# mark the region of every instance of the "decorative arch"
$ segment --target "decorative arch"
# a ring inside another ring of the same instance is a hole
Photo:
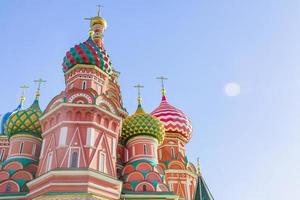
[[[20,192],[20,189],[18,184],[14,181],[9,179],[9,180],[4,181],[1,183],[0,184],[0,193],[15,193]],[[7,189],[8,186],[8,184],[10,188],[9,190],[11,191],[7,191],[8,187]]]
[[[71,103],[78,103],[76,102],[81,101],[85,103],[86,104],[92,104],[93,102],[92,97],[89,95],[85,93],[76,93],[74,94],[68,98],[68,102]]]
[[[136,181],[143,181],[144,179],[144,175],[139,171],[135,171],[131,173],[127,176],[127,179],[126,177],[127,182]]]
[[[122,175],[128,174],[134,171],[134,169],[132,165],[131,164],[127,164],[123,169],[122,171]]]
[[[9,175],[7,171],[0,171],[0,182],[9,178]]]
[[[138,192],[155,192],[155,190],[154,186],[150,183],[146,181],[144,181],[140,183],[136,186],[135,191]]]
[[[185,168],[184,164],[180,162],[175,160],[176,161],[171,161],[168,166],[169,169],[185,169]]]
[[[158,173],[151,171],[153,172],[149,172],[146,177],[147,182],[148,181],[151,181],[162,182],[162,179]]]
[[[21,163],[17,161],[13,161],[11,162],[10,162],[3,167],[3,168],[5,171],[14,170],[18,170],[23,169],[23,167]]]
[[[143,162],[139,163],[136,167],[136,170],[141,171],[152,171],[152,165],[147,162]]]
[[[97,104],[99,107],[103,107],[107,110],[114,114],[116,114],[116,111],[113,105],[114,104],[112,104],[109,102],[103,99],[101,99],[101,100],[97,102]]]
[[[32,180],[33,178],[32,174],[24,170],[20,170],[16,172],[11,176],[11,179],[16,180],[20,179],[28,181]]]

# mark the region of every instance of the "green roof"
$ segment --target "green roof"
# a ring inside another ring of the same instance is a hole
[[[10,158],[2,162],[2,167],[3,167],[9,163],[15,161],[17,161],[22,164],[23,167],[27,166],[28,164],[32,164],[32,163],[36,164],[38,162],[31,159],[27,158],[13,157],[11,158]]]

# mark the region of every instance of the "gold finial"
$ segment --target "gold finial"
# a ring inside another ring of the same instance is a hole
[[[20,85],[21,91],[22,89],[20,100],[20,105],[22,106],[24,103],[25,99],[25,95],[26,91],[29,87],[26,85],[22,85],[21,87]]]
[[[141,94],[141,89],[145,87],[144,86],[139,84],[138,84],[133,87],[137,88],[138,92],[138,98],[137,96],[138,104],[140,106],[142,101]]]
[[[101,8],[105,7],[101,5],[97,5],[97,16],[86,18],[83,19],[91,21],[90,22],[90,28],[91,30],[89,31],[89,35],[92,36],[94,35],[94,31],[92,29],[93,25],[97,24],[101,24],[103,26],[104,30],[107,28],[107,23],[105,19],[101,17]]]
[[[200,175],[200,161],[198,156],[197,161],[197,173],[199,177]]]
[[[41,79],[35,80],[34,81],[36,84],[37,82],[37,89],[35,98],[37,101],[40,95],[40,90],[41,84],[46,82],[46,81],[40,78]]]
[[[162,76],[155,78],[161,80],[162,94],[164,97],[166,95],[166,91],[164,85],[164,81],[169,79],[163,76]]]

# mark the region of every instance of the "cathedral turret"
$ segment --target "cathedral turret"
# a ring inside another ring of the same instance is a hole
[[[141,102],[140,90],[143,86],[137,84],[138,92],[138,105],[137,109],[133,115],[126,118],[124,121],[122,129],[122,140],[126,146],[127,162],[122,171],[123,188],[122,195],[124,199],[130,198],[130,195],[133,191],[136,199],[155,199],[157,193],[161,192],[160,196],[169,195],[169,199],[178,198],[174,194],[169,192],[169,189],[164,182],[164,175],[163,171],[158,164],[157,153],[157,146],[162,143],[165,133],[163,125],[158,119],[145,112],[142,107]]]
[[[169,186],[170,190],[175,192],[179,197],[188,200],[192,200],[193,198],[196,184],[197,176],[196,170],[193,164],[189,162],[186,155],[186,151],[185,146],[187,142],[191,139],[192,130],[192,126],[190,121],[188,117],[180,110],[172,105],[167,101],[166,90],[164,84],[165,77],[158,77],[162,82],[162,97],[160,105],[154,110],[151,114],[159,119],[164,125],[166,133],[165,138],[163,142],[158,148],[158,159],[161,167],[165,170],[166,176],[166,180]],[[180,179],[182,181],[177,181]]]
[[[41,82],[42,81],[38,80],[38,87],[34,101],[30,107],[25,110],[21,109],[13,113],[7,120],[4,127],[5,132],[9,139],[9,150],[8,155],[6,160],[1,163],[0,170],[1,181],[0,188],[0,193],[17,193],[21,192],[24,194],[28,193],[27,183],[35,178],[37,170],[39,156],[42,142],[41,135],[41,125],[39,119],[42,114],[39,104],[40,88]],[[20,105],[23,105],[25,98],[23,93],[20,99]]]
[[[66,53],[63,64],[63,68],[66,86],[64,91],[52,99],[41,118],[43,143],[37,175],[46,180],[42,185],[37,181],[31,181],[28,185],[34,195],[30,198],[50,192],[60,192],[63,184],[64,189],[74,195],[78,192],[101,196],[106,199],[120,199],[121,181],[117,180],[117,148],[122,120],[127,114],[124,109],[121,101],[120,88],[116,80],[117,76],[112,69],[112,64],[104,48],[102,39],[104,31],[106,27],[106,22],[99,14],[95,17],[89,18],[91,31],[88,39],[72,48]],[[54,182],[59,184],[49,185],[48,182]]]

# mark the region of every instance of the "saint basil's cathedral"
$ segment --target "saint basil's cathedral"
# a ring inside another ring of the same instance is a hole
[[[122,102],[121,90],[118,81],[119,73],[113,69],[111,60],[104,47],[103,40],[103,34],[107,26],[106,20],[100,16],[99,11],[97,16],[90,18],[90,32],[87,40],[73,47],[67,52],[62,64],[65,81],[65,90],[53,98],[43,112],[39,105],[41,79],[37,81],[38,87],[33,104],[28,108],[23,108],[25,98],[23,93],[16,109],[1,116],[0,155],[0,199],[67,199],[86,200],[107,199],[111,200],[124,199],[142,199],[191,200],[214,200],[200,172],[200,168],[189,162],[186,153],[185,146],[191,138],[192,128],[190,119],[180,110],[169,103],[167,99],[165,88],[162,88],[162,97],[160,105],[149,114],[143,110],[140,90],[142,86],[137,85],[139,93],[136,112],[131,115],[128,114]]]

